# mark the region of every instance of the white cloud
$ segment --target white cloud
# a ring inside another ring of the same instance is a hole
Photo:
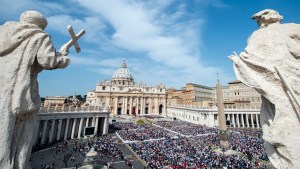
[[[28,0],[19,2],[15,0],[5,2],[8,8],[0,7],[0,19],[12,15],[16,15],[14,11],[23,11],[31,8],[39,10],[46,15],[49,25],[47,29],[56,36],[63,35],[69,37],[66,28],[70,23],[73,27],[76,34],[80,29],[85,29],[86,33],[79,42],[82,49],[80,56],[71,56],[72,64],[78,64],[87,66],[86,69],[110,77],[116,68],[118,68],[125,54],[129,67],[137,81],[143,81],[149,84],[159,84],[161,81],[169,86],[180,87],[189,82],[211,85],[216,81],[216,72],[222,72],[221,68],[210,67],[203,64],[201,54],[201,34],[204,21],[201,16],[190,14],[187,5],[185,1],[181,2],[170,0],[154,0],[150,1],[130,0],[113,0],[109,1],[101,0],[72,0],[61,3]],[[212,5],[220,7],[225,6],[217,0],[214,0]],[[201,1],[198,3],[207,5],[207,1]],[[72,6],[68,6],[72,3],[77,5]],[[229,76],[223,75],[224,79]]]
[[[115,63],[120,63],[121,59],[117,58],[109,59],[104,59],[100,60],[96,58],[92,58],[91,56],[83,56],[79,57],[75,56],[70,56],[72,64],[77,64],[91,66],[105,66],[110,67],[117,68],[119,65]]]
[[[5,1],[7,0],[3,0],[1,1],[0,10],[0,20],[5,20],[15,18],[13,19],[19,20],[21,13],[27,10],[37,10],[44,14],[46,16],[54,11],[57,13],[63,12],[65,13],[69,11],[68,8],[64,8],[64,5],[60,3],[43,1],[27,0],[25,1],[21,0],[13,0]]]
[[[68,25],[72,25],[73,29],[74,29],[75,33],[81,31],[79,30],[84,29],[86,30],[86,34],[83,36],[86,41],[93,42],[95,43],[99,41],[99,36],[97,39],[97,35],[103,31],[104,28],[105,30],[105,25],[101,23],[101,21],[96,17],[86,17],[82,19],[80,19],[73,17],[69,15],[54,15],[47,18],[47,19],[49,23],[48,29],[56,31],[69,37],[68,33],[67,28]]]
[[[114,34],[109,39],[115,44],[132,52],[143,52],[152,60],[153,64],[158,64],[155,70],[147,69],[137,73],[135,76],[144,79],[147,77],[148,81],[159,81],[174,84],[175,87],[183,84],[177,81],[185,81],[182,83],[193,82],[198,83],[207,82],[207,84],[211,84],[215,82],[217,72],[223,71],[219,68],[205,66],[201,61],[200,49],[201,45],[201,29],[204,22],[199,16],[195,17],[185,16],[186,12],[186,7],[184,3],[177,5],[177,9],[171,12],[166,9],[174,2],[171,1],[161,4],[157,1],[151,1],[152,3],[142,1],[120,0],[109,1],[89,0],[77,0],[79,4],[83,6],[94,15],[99,18],[104,18],[105,22],[110,23],[114,30]],[[148,73],[150,73],[157,70],[159,77],[150,78]],[[141,60],[139,64],[144,66],[149,65]],[[219,6],[218,1],[214,3]]]

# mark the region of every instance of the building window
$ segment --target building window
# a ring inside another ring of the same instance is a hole
[[[102,90],[105,90],[105,86],[102,86]]]

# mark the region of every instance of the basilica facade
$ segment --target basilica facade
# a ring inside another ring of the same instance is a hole
[[[112,115],[119,115],[123,114],[136,115],[143,115],[147,114],[166,115],[166,107],[167,103],[166,98],[166,89],[165,85],[161,84],[156,86],[148,86],[142,82],[140,83],[135,82],[133,77],[126,64],[124,61],[119,69],[116,70],[111,80],[105,80],[101,81],[96,84],[96,89],[87,93],[86,106],[100,106],[109,107]]]

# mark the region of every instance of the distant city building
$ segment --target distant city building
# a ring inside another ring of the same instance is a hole
[[[174,88],[170,88],[172,89],[167,89],[167,105],[183,104],[182,103],[182,90],[177,90]]]
[[[229,95],[228,97],[234,102],[236,107],[255,107],[260,108],[261,104],[261,96],[256,90],[252,88],[247,86],[240,81],[237,80],[229,83],[228,82],[229,90]]]
[[[80,96],[82,95],[76,95],[76,94],[74,95],[69,97],[57,96],[47,96],[44,101],[42,107],[48,107],[61,106],[65,105],[66,106],[80,106],[82,104],[83,100],[84,99]]]
[[[185,87],[183,88],[182,95],[183,101],[181,102],[185,105],[198,105],[202,106],[206,104],[204,102],[213,100],[214,96],[212,88],[210,87],[205,86],[191,83],[187,83]]]
[[[55,105],[61,106],[65,104],[66,102],[67,104],[67,97],[57,96],[47,96],[45,99],[44,103],[44,107],[53,106],[57,106]]]
[[[174,105],[199,106],[207,106],[211,107],[217,105],[216,87],[209,87],[201,85],[191,83],[187,83],[185,87],[182,88],[182,90],[170,89],[167,90],[168,105]],[[261,95],[252,88],[248,86],[237,80],[229,83],[228,82],[228,86],[222,86],[224,102],[225,107],[254,107],[259,108],[261,104]]]
[[[111,113],[115,115],[128,114],[132,115],[141,114],[161,114],[161,115],[166,113],[166,89],[165,85],[161,84],[156,86],[148,86],[141,82],[139,83],[134,82],[134,78],[127,67],[125,60],[119,69],[116,70],[111,80],[104,80],[97,83],[96,89],[91,91],[87,93],[87,96],[85,106],[101,106],[110,107]]]

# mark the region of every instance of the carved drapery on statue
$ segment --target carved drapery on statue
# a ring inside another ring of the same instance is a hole
[[[292,87],[297,97],[300,98],[300,24],[281,24],[280,21],[282,18],[276,21],[276,11],[270,10],[265,10],[255,15],[256,19],[261,28],[254,32],[248,40],[247,46],[240,56],[231,56],[231,59],[234,63],[234,68],[237,78],[245,84],[256,89],[262,96],[262,102],[260,118],[263,130],[263,137],[266,147],[268,156],[275,168],[300,168],[300,148],[299,144],[300,140],[300,125],[299,108],[284,85],[276,71],[275,66],[279,68],[286,80]],[[267,16],[269,13],[273,13],[271,17]]]
[[[20,22],[8,22],[0,27],[0,65],[1,69],[0,74],[0,117],[1,115],[0,132],[0,168],[11,169],[19,169],[30,168],[28,161],[30,156],[33,138],[36,128],[38,112],[41,103],[38,91],[38,84],[37,79],[38,73],[44,69],[53,69],[66,67],[69,63],[69,58],[61,53],[56,51],[48,34],[43,31],[47,24],[46,20],[41,14],[36,11],[25,11],[21,17]]]

